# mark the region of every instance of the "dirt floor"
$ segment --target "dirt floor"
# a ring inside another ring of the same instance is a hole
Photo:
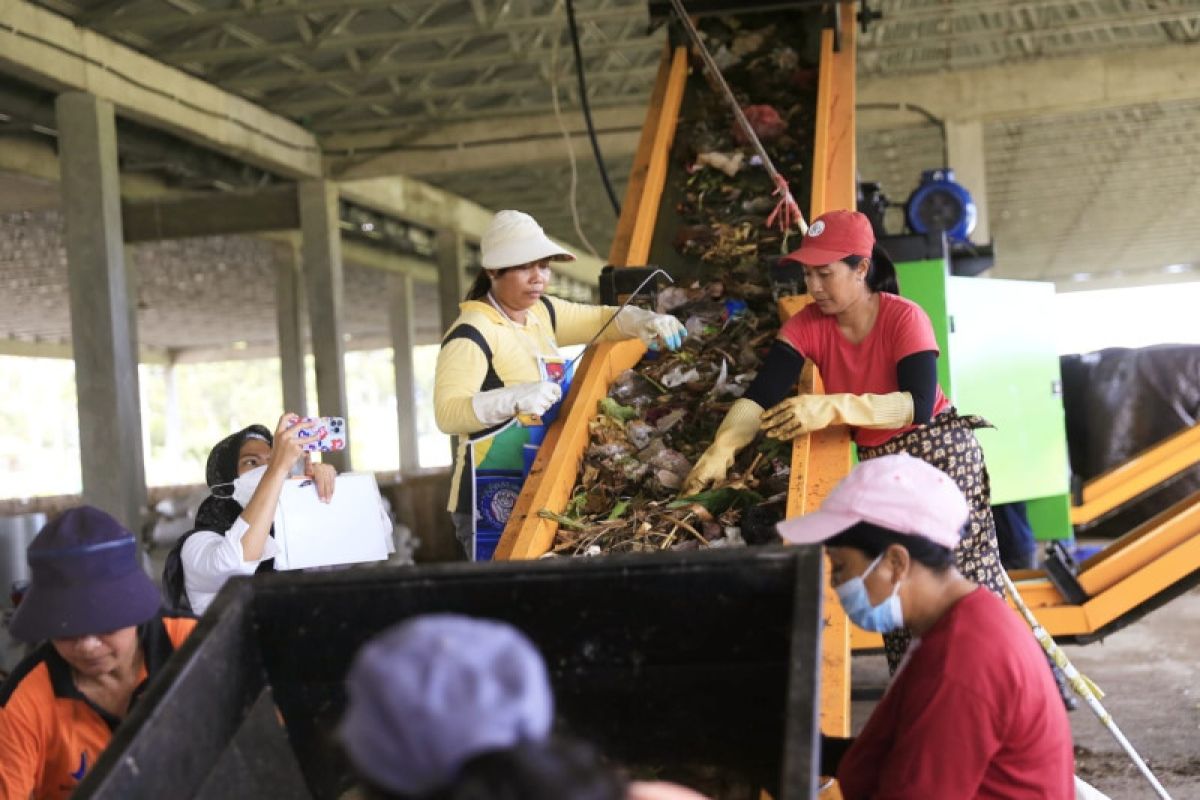
[[[1174,800],[1200,799],[1200,588],[1177,599],[1100,643],[1064,648],[1077,668],[1107,693],[1102,702],[1126,736],[1147,761]],[[1083,704],[1070,715],[1075,738],[1077,775],[1115,800],[1131,800],[1154,797],[1153,791],[1106,728]],[[886,663],[882,655],[854,658],[853,681],[855,698],[879,694],[886,680]],[[866,721],[875,701],[857,698],[852,706],[856,731]]]

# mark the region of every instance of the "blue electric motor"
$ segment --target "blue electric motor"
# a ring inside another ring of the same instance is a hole
[[[909,198],[906,205],[906,216],[909,227],[918,234],[943,231],[952,242],[967,242],[977,222],[977,210],[969,191],[955,181],[954,171],[949,168],[923,171],[920,185]]]

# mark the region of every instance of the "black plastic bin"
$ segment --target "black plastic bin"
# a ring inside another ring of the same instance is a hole
[[[543,652],[554,684],[560,729],[592,742],[621,764],[669,777],[703,766],[738,781],[769,788],[778,799],[815,797],[822,585],[820,548],[779,547],[677,554],[274,575],[230,581],[183,648],[137,706],[75,796],[129,800],[144,798],[337,797],[352,781],[333,734],[344,705],[343,680],[355,651],[366,639],[398,621],[424,612],[451,611],[505,620],[524,630]],[[276,706],[287,724],[279,726]]]

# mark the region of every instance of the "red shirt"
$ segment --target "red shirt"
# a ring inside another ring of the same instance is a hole
[[[778,335],[818,367],[826,393],[887,394],[900,391],[897,379],[897,363],[905,357],[924,351],[939,352],[931,322],[922,308],[912,301],[890,293],[880,292],[877,319],[865,339],[857,344],[850,342],[838,329],[836,316],[823,314],[815,304],[810,304],[785,322]],[[863,446],[876,446],[918,426],[912,425],[899,429],[855,429],[854,441]],[[934,417],[951,404],[938,386],[932,413]]]
[[[919,640],[913,640],[908,658],[862,731],[840,763],[837,776],[844,800],[955,800],[973,798],[1005,800],[1074,800],[1073,734],[1043,652],[1025,623],[999,598],[982,587],[963,598]]]

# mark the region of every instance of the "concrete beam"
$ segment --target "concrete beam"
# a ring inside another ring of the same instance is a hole
[[[1029,63],[947,72],[860,79],[857,102],[864,105],[905,103],[920,106],[941,119],[995,121],[1151,103],[1200,98],[1200,69],[1196,69],[1196,48],[1184,45],[1137,49],[1135,57],[1127,50],[1086,57],[1047,59]],[[897,121],[911,121],[911,113],[901,117],[891,112],[865,110],[859,114],[859,130],[896,127]]]
[[[320,149],[312,134],[296,124],[188,74],[88,30],[75,26],[70,20],[26,2],[0,3],[0,70],[55,92],[84,91],[113,103],[120,114],[270,170],[295,178],[320,176],[322,169]]]
[[[348,417],[342,317],[344,290],[343,269],[338,220],[338,197],[336,184],[326,181],[304,181],[299,186],[303,268],[311,331],[310,340],[314,356],[318,399],[318,413],[323,416]],[[323,454],[322,460],[332,464],[342,473],[350,469],[349,449],[340,452]]]
[[[146,495],[142,442],[135,317],[131,302],[132,284],[127,275],[121,220],[115,118],[112,104],[85,93],[66,93],[57,98],[65,238],[68,266],[69,298],[78,403],[83,500],[110,513],[133,531],[140,531]]]
[[[415,145],[394,150],[340,167],[339,177],[348,179],[392,175],[433,176],[473,171],[520,167],[533,164],[565,162],[568,158],[562,134],[556,131],[544,136],[520,138],[507,137],[494,141],[468,142],[446,145]],[[628,156],[636,152],[641,127],[597,132],[597,139],[604,155],[611,158]],[[571,145],[580,159],[589,151],[590,143],[586,131],[570,131]]]
[[[211,195],[156,199],[124,202],[122,208],[126,243],[203,236],[233,235],[275,230],[296,230],[300,224],[295,184],[286,184],[260,190],[253,193],[233,192]]]
[[[0,337],[0,355],[36,358],[74,359],[74,350],[71,343],[47,341],[29,341],[18,339]],[[161,348],[139,347],[138,363],[145,364],[167,365],[173,362],[171,353]]]
[[[347,199],[422,226],[437,230],[454,230],[466,239],[479,241],[495,213],[474,202],[411,178],[394,177],[345,181],[339,183],[340,193]],[[575,262],[552,262],[552,269],[558,273],[595,286],[604,261],[578,252],[578,247],[555,241],[578,256]]]
[[[461,231],[468,239],[478,241],[490,222],[493,212],[469,200],[413,178],[396,177],[341,181],[337,187],[343,197],[387,215],[434,230],[449,228]],[[0,150],[0,171],[56,184],[61,180],[56,152],[48,139],[7,138]],[[429,262],[383,251],[365,244],[347,241],[342,244],[346,259],[370,268],[410,272],[417,280],[433,284],[437,279],[437,269]],[[129,201],[159,201],[163,198],[184,197],[152,176],[137,174],[120,175],[122,197]],[[568,263],[555,262],[553,268],[558,273],[594,285],[604,264],[598,259],[579,253],[579,260]],[[295,237],[292,233],[267,232],[259,235],[275,241],[290,242]],[[574,252],[578,249],[560,241],[561,245]]]

